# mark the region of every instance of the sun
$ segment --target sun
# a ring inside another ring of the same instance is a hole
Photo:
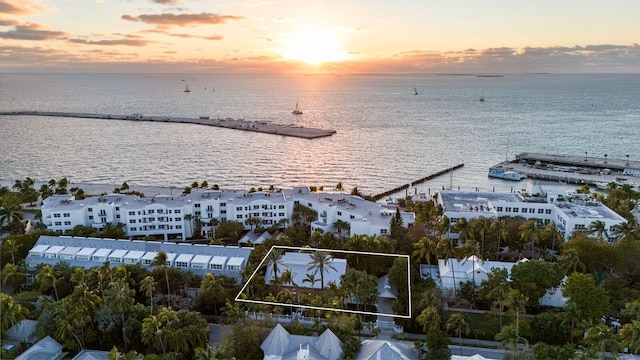
[[[341,41],[328,31],[321,31],[317,29],[300,29],[293,33],[285,40],[282,55],[285,60],[301,61],[313,65],[318,65],[322,63],[348,60],[350,57],[348,52],[344,50]]]

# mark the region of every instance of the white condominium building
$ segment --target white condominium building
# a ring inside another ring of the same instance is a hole
[[[472,219],[481,218],[522,217],[528,220],[533,218],[542,226],[554,222],[567,241],[575,231],[585,231],[594,221],[600,221],[604,223],[610,237],[614,226],[626,222],[624,218],[601,203],[584,194],[576,194],[566,187],[562,187],[529,181],[526,196],[518,193],[496,193],[448,191],[448,190],[438,192],[437,200],[439,204],[443,206],[444,213],[450,220],[452,229],[460,218]],[[451,232],[451,236],[455,238],[457,234]]]
[[[350,225],[349,234],[363,234],[379,236],[389,235],[390,221],[396,210],[358,197],[343,194],[313,193],[306,187],[297,187],[293,189],[274,192],[259,192],[206,190],[178,196],[160,195],[150,198],[141,198],[136,195],[112,194],[76,200],[73,195],[55,195],[43,200],[42,213],[43,222],[49,229],[62,233],[79,225],[101,229],[110,224],[114,226],[122,224],[128,237],[142,238],[146,236],[158,237],[165,241],[181,240],[192,237],[198,220],[205,237],[211,233],[215,221],[236,221],[244,224],[246,230],[252,229],[252,222],[248,219],[259,219],[262,226],[267,227],[284,221],[291,223],[295,204],[300,204],[317,211],[318,215],[312,224],[312,230],[318,229],[324,232],[336,232],[332,225],[338,220],[344,221]],[[412,213],[402,212],[403,225],[407,227],[414,223],[416,216]]]

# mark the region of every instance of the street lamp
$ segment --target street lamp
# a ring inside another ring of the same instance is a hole
[[[605,154],[604,155],[604,159],[605,157],[604,163],[607,164],[607,156],[609,155]]]

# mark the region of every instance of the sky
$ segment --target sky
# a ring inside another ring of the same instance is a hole
[[[0,72],[183,72],[290,73],[460,73],[599,72],[640,73],[640,1],[634,0],[308,0],[242,0],[238,1],[186,0],[0,0]]]

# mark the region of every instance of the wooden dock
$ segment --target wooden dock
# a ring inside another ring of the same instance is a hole
[[[45,116],[52,117],[66,117],[90,119],[141,121],[179,123],[185,123],[217,127],[238,130],[270,134],[309,139],[313,139],[332,136],[337,131],[324,129],[310,128],[293,125],[282,125],[264,121],[249,121],[242,119],[237,119],[227,118],[223,119],[217,118],[213,119],[206,116],[202,116],[198,118],[189,118],[158,116],[144,116],[140,114],[125,115],[59,112],[25,111],[18,111],[6,112],[0,112],[0,116],[13,115]]]
[[[452,167],[442,170],[412,182],[410,184],[406,184],[373,196],[373,199],[377,201],[378,200],[384,197],[401,191],[407,189],[412,186],[422,183],[437,177],[451,172],[463,167],[465,163],[461,163]]]

